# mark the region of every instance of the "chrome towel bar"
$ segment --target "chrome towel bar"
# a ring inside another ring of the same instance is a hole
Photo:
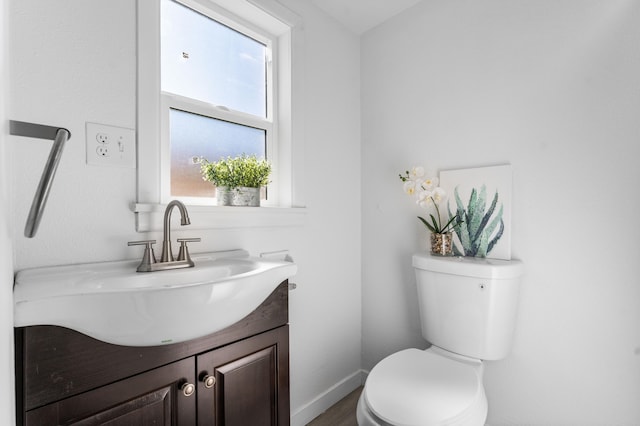
[[[36,234],[46,203],[55,173],[57,169],[61,157],[65,142],[71,137],[71,133],[67,129],[63,128],[18,121],[11,120],[10,123],[10,134],[13,135],[44,139],[53,139],[53,145],[46,163],[29,212],[24,232],[25,237],[32,238]]]

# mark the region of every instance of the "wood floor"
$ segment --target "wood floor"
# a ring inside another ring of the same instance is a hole
[[[306,425],[309,426],[357,426],[356,417],[356,408],[359,397],[363,387],[359,387],[325,412]]]

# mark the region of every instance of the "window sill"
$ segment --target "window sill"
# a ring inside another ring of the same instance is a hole
[[[307,209],[303,207],[239,207],[217,206],[187,206],[191,222],[190,229],[220,229],[243,228],[272,227],[297,227],[305,225]],[[164,212],[167,205],[144,203],[131,203],[130,207],[136,218],[135,224],[136,232],[162,231]],[[174,212],[173,216],[178,215]]]

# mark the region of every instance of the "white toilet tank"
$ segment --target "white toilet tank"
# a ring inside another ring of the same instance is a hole
[[[520,281],[524,268],[519,260],[503,260],[463,257],[440,257],[425,253],[413,255],[413,264],[416,274],[422,333],[423,337],[430,343],[445,350],[477,359],[490,360],[502,359],[507,356],[511,348],[516,320]]]

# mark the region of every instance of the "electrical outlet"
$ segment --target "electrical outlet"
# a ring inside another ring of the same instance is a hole
[[[105,144],[109,143],[110,139],[109,138],[109,134],[103,133],[97,133],[96,138],[97,142],[102,143],[100,144]]]
[[[96,152],[98,156],[102,157],[106,157],[109,155],[109,151],[107,147],[102,145],[101,145],[96,148]]]
[[[135,131],[132,129],[86,122],[86,162],[90,165],[119,167],[136,168],[136,156]]]

